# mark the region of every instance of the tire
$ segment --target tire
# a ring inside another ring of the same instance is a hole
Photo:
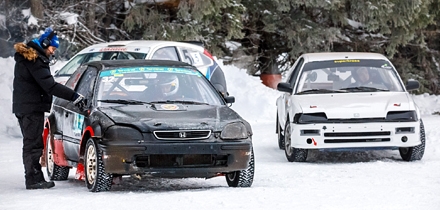
[[[291,146],[292,137],[291,134],[291,126],[289,121],[287,121],[286,124],[284,131],[285,153],[286,157],[289,162],[305,162],[307,158],[308,152],[308,150],[306,149],[300,149],[292,147]]]
[[[285,148],[285,138],[283,134],[283,131],[279,123],[278,114],[277,115],[277,119],[276,124],[277,128],[278,142],[279,149],[284,150]]]
[[[399,152],[401,157],[404,161],[412,161],[421,160],[423,157],[425,149],[425,142],[426,144],[425,134],[424,125],[422,120],[420,120],[420,136],[421,144],[413,147],[403,147],[399,148]]]
[[[112,182],[112,175],[105,172],[104,164],[102,158],[102,151],[100,151],[95,142],[92,138],[89,138],[86,145],[85,154],[85,180],[87,188],[92,192],[110,191]]]
[[[54,161],[53,151],[52,147],[53,141],[53,136],[54,136],[51,130],[49,130],[46,141],[46,152],[45,156],[46,168],[47,174],[50,180],[57,180],[55,181],[67,180],[69,174],[70,168],[71,167],[65,166],[58,166]]]
[[[226,180],[229,187],[251,187],[251,186],[253,182],[255,165],[253,148],[251,151],[250,161],[249,159],[248,167],[246,169],[239,171],[232,172],[225,175]]]

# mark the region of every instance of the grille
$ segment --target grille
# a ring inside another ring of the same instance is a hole
[[[226,155],[197,154],[196,154],[173,154],[169,155],[148,155],[136,156],[135,161],[135,165],[138,167],[177,167],[175,168],[182,167],[212,167],[227,166],[228,156]]]
[[[390,138],[364,138],[362,139],[326,139],[325,138],[324,143],[351,143],[368,142],[389,142],[390,140]]]
[[[380,131],[376,132],[340,132],[324,133],[324,136],[327,137],[351,137],[368,136],[388,136],[392,133],[389,131]]]
[[[211,134],[211,130],[172,130],[168,131],[154,131],[153,133],[156,138],[162,140],[198,140],[205,139],[209,138]]]

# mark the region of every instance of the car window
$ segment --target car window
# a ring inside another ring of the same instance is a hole
[[[294,87],[294,83],[295,83],[299,74],[301,68],[304,62],[304,59],[301,57],[298,61],[296,66],[294,67],[293,71],[292,71],[290,76],[287,81],[288,81],[289,84],[290,82],[291,87]]]
[[[152,59],[163,60],[172,60],[179,61],[179,60],[175,47],[164,47],[159,49],[153,53]]]
[[[215,89],[210,85],[208,80],[199,72],[193,69],[165,67],[136,67],[132,68],[123,68],[110,70],[101,72],[99,76],[97,96],[97,100],[135,100],[147,102],[168,101],[166,100],[193,102],[215,105],[219,105],[223,104],[221,97]]]
[[[61,76],[66,75],[70,75],[82,64],[84,60],[87,55],[88,54],[81,54],[76,56],[72,59],[57,72],[57,75]]]
[[[296,90],[296,93],[306,93],[310,94],[319,93],[323,93],[322,90],[335,91],[343,90],[349,92],[360,92],[383,91],[402,91],[404,90],[396,71],[388,61],[380,60],[345,60],[343,61],[323,61],[306,63],[300,75]]]
[[[90,100],[91,99],[93,95],[94,83],[97,73],[97,69],[94,67],[89,66],[80,79],[77,86],[76,87],[76,91],[80,94],[82,94],[85,98]]]

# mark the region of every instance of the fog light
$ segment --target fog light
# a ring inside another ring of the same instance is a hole
[[[401,139],[402,142],[407,142],[408,141],[408,137],[407,136],[403,136]]]
[[[307,144],[311,144],[312,143],[312,139],[310,138],[309,138],[306,140]]]

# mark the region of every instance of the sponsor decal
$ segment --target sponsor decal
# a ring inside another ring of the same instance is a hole
[[[361,60],[353,59],[347,59],[345,60],[334,60],[334,63],[359,63],[360,61]]]
[[[380,67],[386,69],[391,69],[392,67],[391,66],[387,64],[384,64]]]
[[[105,71],[100,72],[100,77],[115,76],[121,76],[128,73],[155,73],[164,72],[173,73],[186,74],[199,76],[203,76],[198,72],[192,69],[182,68],[162,67],[132,67],[128,68],[121,68]]]
[[[179,108],[180,107],[174,104],[162,104],[161,107],[163,110],[178,110]]]
[[[128,48],[116,47],[105,47],[107,48],[103,48],[99,50],[100,52],[113,51],[126,51],[127,49]]]
[[[81,137],[83,125],[84,123],[84,116],[76,113],[75,112],[74,117],[73,128],[72,127],[73,133],[73,135],[76,137]]]

